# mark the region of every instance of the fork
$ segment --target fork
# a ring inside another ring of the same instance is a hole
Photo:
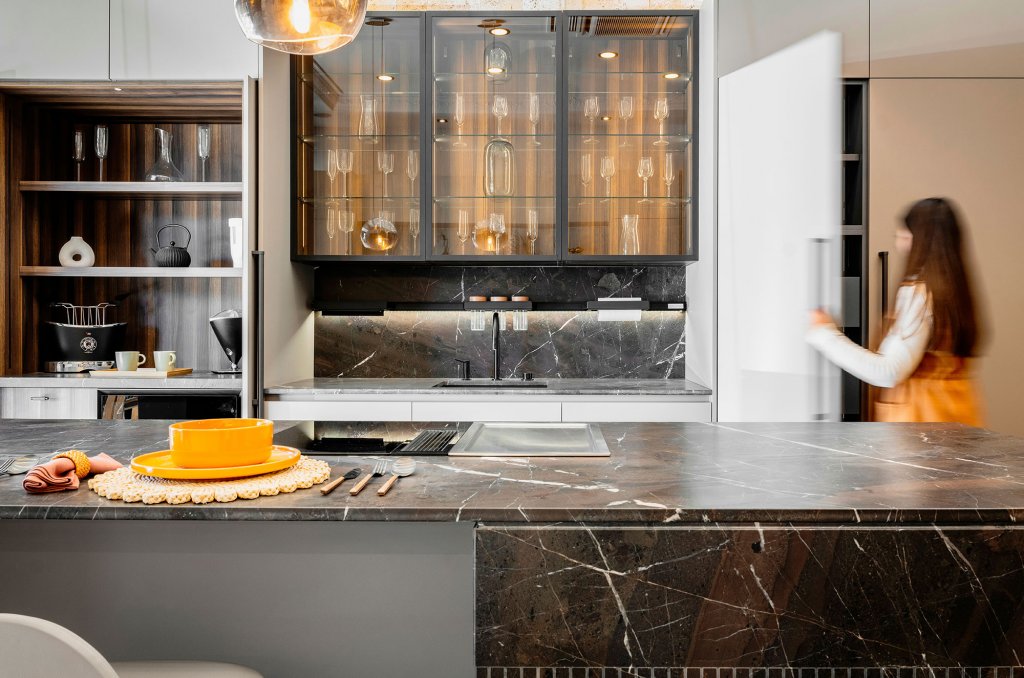
[[[4,457],[0,458],[0,473],[6,473],[8,469],[12,466],[17,459],[16,457],[11,456],[9,457]]]
[[[387,462],[382,461],[375,464],[372,473],[366,475],[354,486],[350,490],[350,495],[355,496],[359,494],[373,478],[384,476],[387,466]]]

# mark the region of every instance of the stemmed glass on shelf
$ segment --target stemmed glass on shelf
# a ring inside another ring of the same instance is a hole
[[[104,182],[105,178],[104,170],[105,168],[105,159],[108,153],[109,135],[109,130],[107,126],[103,125],[97,125],[95,129],[94,145],[94,149],[99,162],[98,167],[98,175],[97,179]]]
[[[509,115],[509,107],[507,98],[503,95],[496,95],[493,101],[492,112],[498,121],[497,130],[497,135],[501,136],[502,132],[501,131],[503,119]]]
[[[580,181],[583,187],[582,197],[586,198],[589,186],[593,178],[593,167],[592,156],[589,152],[581,155],[580,160]],[[586,204],[586,199],[580,200],[580,205]]]
[[[342,175],[342,196],[348,198],[348,188],[347,175],[352,171],[354,158],[352,151],[348,149],[340,149],[337,151],[336,162],[337,168]]]
[[[669,115],[668,99],[663,97],[657,99],[655,103],[654,117],[659,123],[659,139],[655,141],[653,145],[660,146],[667,145],[668,141],[664,137],[664,133],[665,121]]]
[[[339,169],[338,150],[332,148],[327,150],[326,170],[329,181],[329,185],[328,194],[333,197],[335,194],[334,188],[335,184],[335,179]]]
[[[461,253],[465,254],[466,250],[466,243],[469,239],[471,234],[469,211],[466,209],[458,209],[458,218],[457,235],[461,248]]]
[[[197,153],[200,160],[200,169],[201,167],[200,181],[206,182],[207,178],[207,161],[210,157],[211,145],[211,129],[209,124],[200,124],[197,129]]]
[[[532,255],[536,254],[536,249],[535,244],[539,236],[539,219],[537,210],[528,210],[528,217],[526,235],[529,245],[529,254]]]
[[[419,170],[419,158],[417,150],[412,149],[408,151],[407,160],[406,173],[410,182],[410,196],[416,196],[417,194],[415,183]]]
[[[674,162],[673,153],[670,152],[665,154],[662,179],[666,186],[666,205],[671,205],[675,202],[671,198],[671,189],[675,179]]]
[[[601,202],[610,202],[611,198],[611,179],[614,175],[616,170],[614,157],[610,156],[605,156],[601,158],[600,171],[600,175],[605,180],[606,186],[606,196]]]
[[[538,131],[538,126],[540,119],[540,102],[539,95],[535,93],[530,95],[529,106],[529,120],[532,126],[532,136],[533,134],[532,144],[536,146],[542,145],[537,137]]]
[[[489,219],[489,230],[494,236],[494,254],[502,254],[502,248],[504,247],[501,243],[501,239],[506,233],[506,227],[504,214],[500,213],[491,213]]]
[[[388,175],[394,171],[394,153],[391,151],[378,151],[377,157],[378,167],[384,176],[383,185],[383,198],[389,198],[388,187]]]
[[[463,95],[460,93],[455,93],[455,104],[454,117],[457,127],[458,140],[452,145],[460,147],[466,146],[466,143],[462,140],[463,130],[463,125],[465,121],[465,103]]]
[[[345,234],[342,240],[344,244],[345,254],[350,253],[351,245],[351,233],[353,232],[355,223],[355,214],[350,210],[340,211],[339,218],[339,230]]]
[[[628,134],[628,124],[634,113],[634,101],[632,96],[623,96],[619,102],[619,117],[622,122],[621,128],[623,136],[620,147],[628,146],[626,134]]]
[[[645,156],[640,158],[637,169],[637,176],[643,180],[643,198],[638,202],[643,203],[650,202],[648,190],[648,180],[653,176],[654,172],[652,157]]]
[[[589,136],[584,143],[595,143],[595,122],[600,113],[599,100],[597,96],[589,96],[584,101],[584,114],[590,123],[590,132]]]
[[[72,158],[75,164],[75,174],[76,181],[81,181],[81,166],[85,159],[84,135],[82,130],[76,129],[74,132],[74,137],[73,154]]]

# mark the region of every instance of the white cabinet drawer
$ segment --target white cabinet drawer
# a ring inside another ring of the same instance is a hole
[[[556,422],[561,420],[561,403],[555,402],[491,401],[487,402],[473,401],[430,401],[430,402],[412,402],[412,420],[424,422]]]
[[[326,421],[361,421],[365,422],[384,421],[412,421],[412,403],[407,401],[292,401],[266,400],[264,415],[270,419],[280,421],[290,420],[295,421],[309,420]]]
[[[81,388],[27,388],[13,387],[2,389],[0,396],[0,415],[7,419],[19,418],[38,419],[97,419],[97,389]]]
[[[562,403],[562,420],[568,422],[711,422],[711,402],[616,402],[612,401],[598,402],[588,402],[568,401]]]

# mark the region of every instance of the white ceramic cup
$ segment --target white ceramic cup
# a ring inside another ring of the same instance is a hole
[[[176,366],[176,352],[172,350],[166,351],[154,351],[154,366],[157,371],[164,372],[171,370]]]
[[[136,371],[139,366],[143,365],[146,361],[146,356],[136,351],[120,351],[115,353],[115,361],[118,371]]]

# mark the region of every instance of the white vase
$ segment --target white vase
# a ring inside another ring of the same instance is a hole
[[[59,253],[59,261],[62,267],[92,267],[95,263],[95,254],[93,249],[80,236],[72,236],[68,242],[63,245]]]
[[[240,218],[228,218],[229,230],[229,235],[230,251],[233,268],[241,268],[243,265],[244,243],[243,232],[243,220]]]

